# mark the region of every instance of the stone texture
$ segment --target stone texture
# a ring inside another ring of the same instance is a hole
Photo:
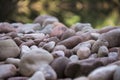
[[[4,40],[0,40],[0,60],[4,60],[11,57],[12,59],[12,57],[16,57],[19,56],[20,52],[20,50],[18,46],[16,44],[12,39],[8,39]]]
[[[87,77],[83,76],[79,77],[74,79],[75,80],[89,80]]]
[[[4,64],[0,65],[0,79],[4,79],[10,77],[15,76],[17,72],[17,70],[15,66],[11,64]]]
[[[16,31],[14,27],[13,29],[13,26],[10,24],[6,22],[2,23],[0,23],[0,33],[3,33],[14,32]]]
[[[57,74],[57,77],[60,78],[64,78],[65,77],[64,72],[65,69],[67,65],[70,61],[68,58],[64,57],[59,57],[55,59],[51,64],[52,68],[54,69]]]
[[[98,57],[103,57],[108,56],[108,54],[109,52],[107,47],[105,46],[101,46],[98,51]]]
[[[91,73],[88,75],[89,80],[112,80],[112,75],[113,77],[114,72],[118,66],[114,65],[110,65],[112,66],[101,67],[95,70]]]
[[[9,78],[7,79],[9,80],[28,80],[28,77],[11,77]]]
[[[40,71],[36,71],[31,78],[27,79],[30,80],[46,80],[44,74]]]
[[[113,76],[113,80],[120,80],[120,67],[116,68],[116,69]]]
[[[20,73],[25,76],[29,76],[33,75],[33,73],[37,71],[37,70],[46,67],[44,66],[48,66],[49,63],[53,60],[53,56],[47,51],[41,48],[33,47],[32,48],[29,52],[30,53],[22,55],[19,67],[20,69]]]
[[[80,47],[77,52],[77,56],[81,59],[83,59],[88,58],[91,53],[90,49],[87,47]]]

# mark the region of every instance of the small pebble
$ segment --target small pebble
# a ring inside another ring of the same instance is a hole
[[[70,60],[74,62],[78,61],[79,59],[80,58],[76,55],[73,55],[69,57]]]
[[[77,52],[77,56],[81,59],[83,59],[88,58],[91,52],[89,48],[87,47],[80,47]]]
[[[108,54],[109,52],[107,47],[105,46],[101,46],[98,51],[98,57],[103,57],[108,56]]]

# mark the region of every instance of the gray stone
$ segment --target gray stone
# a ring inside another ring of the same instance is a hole
[[[49,63],[50,64],[53,59],[52,53],[51,55],[48,51],[47,51],[41,48],[39,48],[35,47],[37,48],[32,48],[29,52],[29,54],[26,54],[22,55],[19,67],[20,70],[19,71],[22,75],[26,76],[30,76],[34,74],[33,73],[40,69],[43,69],[46,65],[47,67]]]
[[[0,65],[0,79],[4,79],[10,77],[15,76],[17,72],[17,70],[15,66],[11,64],[4,64]]]
[[[88,58],[91,52],[89,48],[87,47],[80,47],[77,52],[77,56],[81,59],[83,59]]]
[[[116,68],[116,69],[113,76],[113,80],[120,80],[120,67]]]
[[[44,75],[41,71],[38,71],[34,73],[31,78],[27,79],[30,80],[45,80],[45,76]]]
[[[107,47],[105,46],[101,46],[98,51],[98,57],[103,57],[108,56],[108,54],[109,52]]]
[[[0,40],[0,60],[5,60],[5,59],[19,56],[20,52],[20,50],[16,43],[11,39],[6,39],[8,40]]]
[[[80,58],[76,55],[73,55],[69,57],[70,60],[74,62],[78,61],[79,59]]]
[[[111,80],[114,73],[114,72],[118,66],[114,65],[109,65],[111,66],[101,67],[97,69],[96,69],[88,75],[88,78],[91,80]]]

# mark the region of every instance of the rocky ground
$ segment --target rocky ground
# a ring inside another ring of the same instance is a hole
[[[60,23],[58,19],[52,16],[44,15],[36,18],[33,23],[27,24],[17,23],[13,23],[1,22],[0,25],[0,80],[120,80],[120,55],[120,27],[110,27],[112,26],[105,27],[101,29],[93,29],[93,27],[88,23],[77,23],[73,25],[69,28],[64,25],[65,24]]]

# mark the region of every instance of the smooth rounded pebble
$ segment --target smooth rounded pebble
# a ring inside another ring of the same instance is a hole
[[[21,59],[15,58],[7,58],[5,61],[6,64],[12,64],[16,66],[17,68],[19,66],[20,60]]]
[[[98,51],[98,57],[103,57],[108,56],[108,54],[109,52],[107,47],[105,46],[101,46]]]
[[[51,63],[51,67],[54,69],[57,74],[57,77],[60,78],[64,78],[65,77],[64,72],[65,69],[67,65],[70,61],[67,57],[59,57],[57,58]]]
[[[4,60],[8,58],[16,57],[20,54],[20,50],[16,43],[11,39],[6,39],[8,40],[0,40],[0,60]]]
[[[88,78],[91,80],[111,80],[114,73],[114,72],[118,66],[116,65],[112,65],[108,66],[104,67],[106,66],[102,67],[101,67],[97,69],[96,69],[88,75]]]
[[[120,80],[120,67],[116,68],[116,69],[113,76],[113,80]]]
[[[0,79],[3,79],[14,76],[16,75],[17,71],[16,67],[12,64],[3,64],[1,65],[0,66]]]
[[[72,80],[90,80],[86,77],[82,76],[74,79]]]
[[[81,59],[83,59],[88,58],[91,52],[89,48],[87,47],[80,47],[77,52],[77,56]]]
[[[20,70],[19,70],[22,75],[26,76],[30,76],[41,67],[44,67],[42,66],[49,64],[52,60],[53,62],[53,58],[52,54],[51,54],[47,51],[41,48],[37,48],[39,49],[34,49],[29,52],[29,54],[24,54],[21,58],[20,65],[19,66]]]
[[[73,55],[69,57],[70,60],[74,62],[78,61],[79,59],[80,58],[76,55]]]
[[[44,74],[40,71],[36,71],[31,78],[27,79],[30,80],[45,80],[45,78]]]

